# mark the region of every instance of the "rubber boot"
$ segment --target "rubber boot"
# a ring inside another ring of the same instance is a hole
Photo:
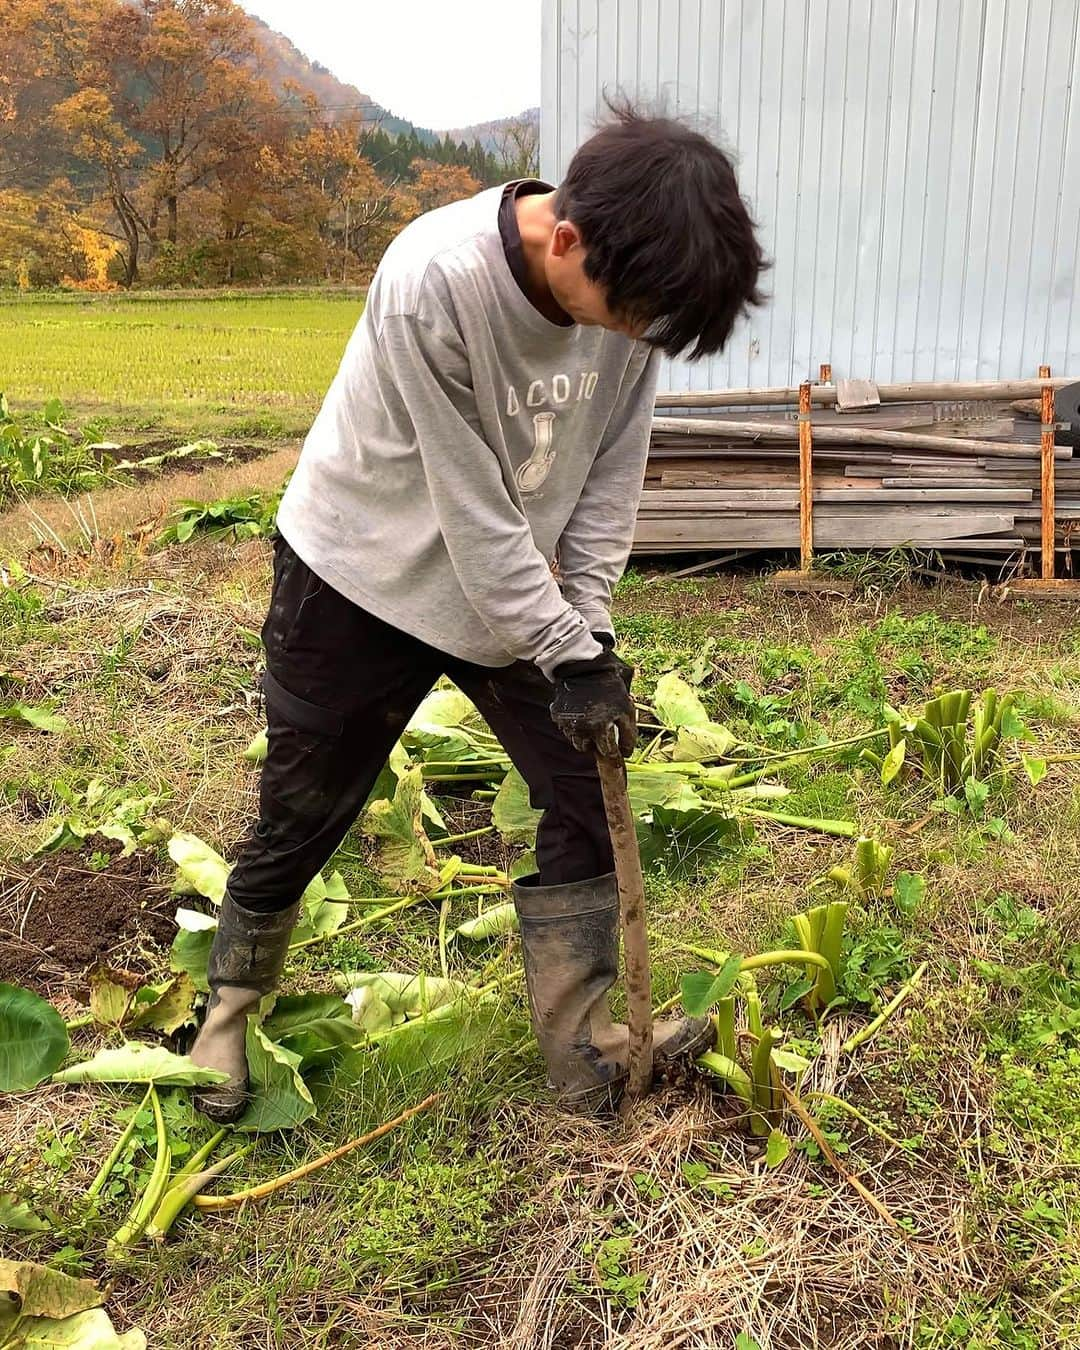
[[[228,1081],[199,1089],[193,1096],[196,1107],[218,1124],[231,1124],[241,1116],[249,1099],[246,1041],[248,1015],[257,1011],[261,998],[276,988],[300,906],[299,902],[280,912],[260,913],[242,908],[226,891],[220,910],[219,921],[209,956],[208,983],[211,991],[205,1019],[189,1055],[199,1067],[218,1069],[229,1074]]]
[[[628,1063],[628,1027],[612,1021],[606,995],[618,976],[619,904],[615,873],[565,885],[539,886],[534,875],[513,883],[513,897],[519,919],[523,958],[533,1027],[547,1066],[550,1085],[559,1104],[572,1110],[603,1112],[617,1106],[625,1085]],[[661,1062],[683,1055],[697,1055],[711,1047],[714,1032],[709,1018],[660,1020],[654,1023],[654,1058]]]

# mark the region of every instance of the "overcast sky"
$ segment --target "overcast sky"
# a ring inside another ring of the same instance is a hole
[[[240,0],[242,7],[288,37],[305,54],[394,113],[421,126],[441,130],[515,114],[540,102],[540,0]]]

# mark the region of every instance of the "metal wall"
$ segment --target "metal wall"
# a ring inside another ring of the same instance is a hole
[[[1080,303],[1076,261],[1080,242],[1080,97],[1072,98],[1080,57],[1080,0],[543,0],[542,172],[556,181],[595,122],[604,89],[651,99],[657,96],[736,152],[741,189],[755,212],[774,266],[768,281],[772,302],[738,330],[723,355],[695,366],[679,363],[660,378],[669,389],[790,384],[831,360],[835,374],[886,381],[1034,376],[1044,360],[1059,374],[1080,374]]]

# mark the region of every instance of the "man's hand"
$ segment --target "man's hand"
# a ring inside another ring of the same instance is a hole
[[[636,743],[636,718],[630,688],[634,670],[607,648],[601,655],[591,660],[564,663],[554,670],[556,691],[551,707],[551,718],[575,748],[585,753],[628,757]]]

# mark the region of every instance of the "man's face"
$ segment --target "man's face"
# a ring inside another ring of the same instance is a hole
[[[605,288],[587,277],[584,268],[586,251],[577,228],[570,221],[561,221],[556,224],[545,260],[546,280],[558,305],[577,323],[587,326],[598,326],[634,339],[642,337],[649,324],[613,314],[608,308]]]

